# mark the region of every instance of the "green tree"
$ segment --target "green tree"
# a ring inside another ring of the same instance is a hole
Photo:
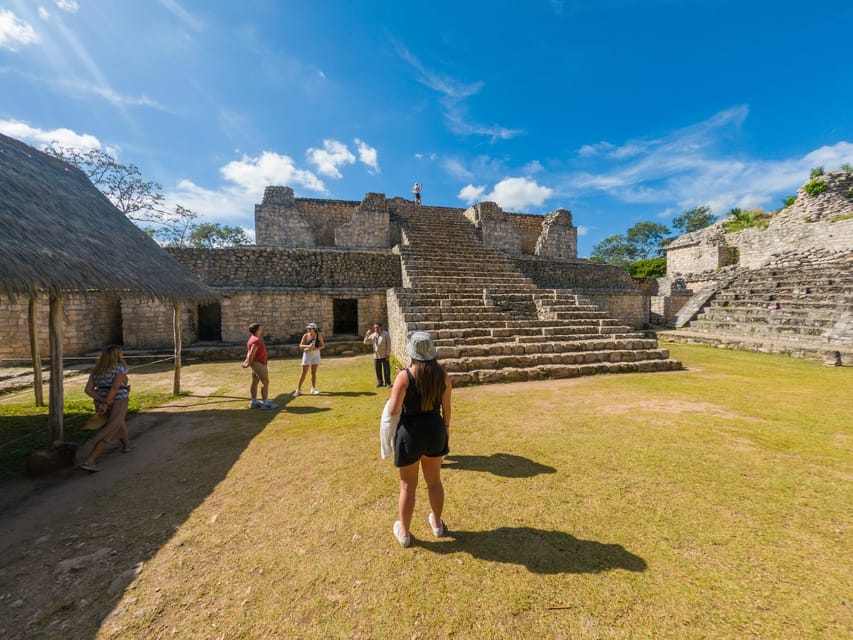
[[[684,212],[679,216],[673,218],[672,223],[673,227],[681,233],[689,233],[709,226],[716,221],[716,217],[711,212],[711,208],[704,204],[703,206],[695,207]]]
[[[217,223],[205,223],[191,225],[189,236],[189,244],[194,247],[199,248],[217,248],[250,244],[250,240],[244,229],[238,226],[230,226]]]
[[[643,260],[655,257],[659,257],[664,256],[663,243],[670,231],[667,227],[658,223],[648,222],[640,222],[629,228],[626,233],[626,239],[628,244],[635,248],[635,260],[639,259]]]
[[[166,246],[174,246],[178,247],[185,246],[189,243],[190,235],[195,221],[198,217],[197,213],[180,205],[176,205],[174,211],[164,215],[163,222],[163,226],[156,228],[145,228],[144,230],[156,240]]]

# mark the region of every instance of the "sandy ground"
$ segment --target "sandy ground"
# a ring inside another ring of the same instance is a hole
[[[216,480],[206,481],[204,472],[193,478],[192,440],[224,428],[199,396],[180,399],[156,410],[129,417],[127,424],[134,450],[124,455],[112,447],[99,458],[100,472],[91,474],[72,468],[42,479],[21,478],[0,483],[0,639],[9,640],[21,638],[92,638],[122,592],[147,559],[156,553],[161,541],[168,538]],[[252,411],[254,427],[246,437],[258,432],[265,418]],[[87,450],[84,445],[78,453],[78,461]],[[199,395],[209,392],[200,388]]]

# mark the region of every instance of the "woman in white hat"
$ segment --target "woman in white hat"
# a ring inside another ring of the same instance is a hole
[[[306,327],[306,332],[303,336],[300,342],[300,348],[303,352],[302,359],[302,369],[297,388],[292,394],[295,398],[302,394],[301,388],[309,369],[311,373],[311,395],[317,395],[320,393],[317,387],[316,382],[317,368],[321,361],[320,351],[324,348],[324,341],[315,323],[309,323]]]
[[[428,523],[436,537],[443,537],[448,532],[442,518],[444,491],[440,476],[442,459],[449,451],[449,432],[451,416],[451,383],[448,375],[437,361],[437,351],[428,332],[416,331],[408,335],[406,353],[411,359],[411,366],[397,373],[390,398],[389,413],[401,416],[394,443],[394,462],[400,474],[399,519],[394,523],[393,532],[398,542],[405,548],[411,543],[410,526],[414,510],[420,467],[427,486],[431,511],[428,516]]]

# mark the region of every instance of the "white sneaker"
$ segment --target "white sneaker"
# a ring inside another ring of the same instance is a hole
[[[317,389],[315,388],[312,388],[310,393],[313,395],[319,395],[320,393],[321,392]]]
[[[301,391],[298,389],[292,393],[293,398],[294,397],[298,397],[301,395]]]

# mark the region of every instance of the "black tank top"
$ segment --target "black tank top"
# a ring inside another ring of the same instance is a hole
[[[402,413],[409,416],[417,414],[440,414],[442,393],[440,393],[433,408],[428,411],[423,411],[421,407],[421,396],[416,384],[416,380],[408,368],[405,369],[408,379],[408,383],[403,403],[403,408]]]

